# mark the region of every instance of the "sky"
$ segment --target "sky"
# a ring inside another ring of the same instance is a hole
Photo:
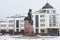
[[[27,14],[29,9],[32,9],[33,12],[40,10],[47,2],[47,0],[0,0],[0,20],[6,19],[7,16],[12,16],[16,14]],[[48,3],[54,7],[57,11],[58,15],[60,12],[60,0],[48,0]]]

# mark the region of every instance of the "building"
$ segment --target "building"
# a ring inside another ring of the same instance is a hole
[[[9,33],[9,34],[20,34],[20,33],[23,34],[24,33],[24,30],[26,32],[26,30],[27,30],[27,32],[30,34],[30,31],[31,33],[33,32],[34,34],[41,34],[41,35],[46,35],[47,34],[47,35],[51,35],[52,36],[52,35],[59,35],[59,32],[60,32],[60,28],[58,24],[60,24],[58,23],[58,14],[56,13],[56,9],[54,9],[49,3],[47,3],[42,7],[43,8],[37,11],[32,13],[32,17],[31,14],[27,16],[26,15],[15,15],[15,16],[7,17],[7,20],[6,21],[0,21],[0,33],[5,34],[5,33]],[[31,22],[31,18],[33,22]],[[25,30],[25,29],[27,29]],[[30,12],[31,13],[31,12]],[[25,19],[25,20],[24,19]]]
[[[0,21],[0,32],[4,34],[8,33],[11,34],[19,34],[24,31],[24,18],[28,15],[21,15],[17,14],[14,16],[7,17],[7,20],[5,21]]]
[[[55,9],[48,3],[47,3],[42,7],[43,8],[39,10],[33,13],[32,12],[33,17],[32,20],[33,18],[33,23],[34,33],[39,34],[41,34],[46,35],[44,34],[51,35],[59,35],[59,30],[60,28],[58,24],[58,14],[57,14]]]

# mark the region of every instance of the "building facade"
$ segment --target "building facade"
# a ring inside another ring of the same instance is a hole
[[[43,8],[41,9],[40,10],[33,13],[32,12],[33,17],[32,20],[33,18],[33,23],[34,33],[38,33],[36,34],[41,33],[43,34],[44,32],[44,34],[47,33],[45,34],[56,35],[54,34],[59,35],[59,31],[60,27],[58,25],[58,14],[57,14],[55,9],[48,3],[46,3],[45,6],[41,7]]]
[[[24,18],[26,18],[27,16],[26,15],[15,15],[15,16],[7,17],[7,20],[6,21],[0,21],[0,31],[1,33],[5,34],[5,33],[9,33],[9,34],[20,34],[20,33],[24,33],[25,28],[27,28],[27,26],[29,27],[29,31],[26,31],[29,32],[29,33],[32,32],[32,30],[33,30],[33,33],[37,34],[46,35],[47,34],[47,35],[59,35],[59,32],[60,32],[60,28],[58,24],[60,24],[58,23],[58,14],[56,13],[56,10],[49,3],[47,3],[42,7],[43,8],[37,11],[32,13],[32,20],[33,20],[33,25],[32,25],[29,22],[31,18],[31,17],[30,17],[30,19],[29,18],[28,19],[25,19],[25,21],[24,21]],[[28,17],[31,16],[30,14]],[[28,29],[26,29],[26,30],[28,30]],[[31,29],[33,29],[31,30]],[[28,24],[27,24],[28,23]],[[30,26],[31,26],[31,27]],[[29,31],[30,31],[30,32]]]
[[[15,16],[7,17],[7,20],[5,21],[0,21],[0,32],[4,34],[7,33],[12,34],[16,33],[16,34],[21,32],[22,31],[23,33],[24,29],[24,17],[25,19],[26,15],[20,15],[16,14]]]

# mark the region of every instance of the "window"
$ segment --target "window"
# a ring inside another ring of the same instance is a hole
[[[9,30],[10,33],[13,33],[14,30]]]
[[[50,27],[53,25],[49,24]]]
[[[39,19],[37,14],[35,17],[35,26],[38,27],[39,25]]]
[[[55,24],[49,24],[50,27],[53,27],[51,26],[55,27],[57,25]]]
[[[54,9],[53,12],[54,13],[56,13]]]
[[[19,29],[16,29],[17,32],[19,32]]]
[[[20,22],[24,22],[24,20],[20,20]]]
[[[45,22],[45,19],[40,19],[40,22]]]
[[[38,34],[38,29],[36,29],[36,34]]]
[[[49,24],[50,22],[49,26],[56,26],[56,16],[54,15],[50,15],[49,20]]]
[[[21,27],[25,26],[23,25],[25,24],[20,24]]]
[[[14,25],[9,25],[9,27],[14,27]]]
[[[44,24],[40,24],[41,27],[42,25],[42,27],[46,25]]]
[[[45,17],[45,15],[40,15],[40,17]]]
[[[46,13],[46,10],[42,10],[41,13]]]
[[[10,23],[14,22],[14,20],[9,20],[9,24]]]
[[[1,27],[6,27],[6,24],[1,24]]]
[[[16,20],[16,27],[19,27],[19,20]]]
[[[1,33],[5,33],[7,31],[5,30],[1,30]]]
[[[51,13],[54,14],[57,12],[55,10],[51,10]]]
[[[49,10],[47,10],[47,13],[49,13]]]
[[[56,26],[56,24],[53,24],[53,26]]]
[[[43,29],[41,29],[41,32],[45,32],[45,30]]]

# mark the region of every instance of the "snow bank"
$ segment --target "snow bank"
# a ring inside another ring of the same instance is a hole
[[[0,35],[0,40],[59,40],[60,38],[60,36],[42,36],[34,38],[27,37],[22,35],[21,36],[19,35],[10,36],[8,35],[2,35],[1,37]]]

